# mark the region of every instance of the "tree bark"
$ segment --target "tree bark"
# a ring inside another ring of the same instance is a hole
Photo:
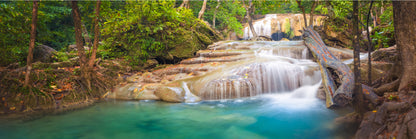
[[[78,54],[79,58],[81,77],[85,80],[87,81],[87,85],[89,89],[91,89],[91,85],[89,82],[88,68],[86,64],[87,61],[83,45],[82,28],[81,16],[77,5],[77,1],[71,1],[72,12],[74,23],[75,34],[76,46],[78,50]]]
[[[315,8],[317,4],[315,1],[312,1],[312,5],[310,13],[310,17],[309,24],[311,26],[313,26],[313,19],[314,13],[313,13]]]
[[[96,3],[95,11],[94,26],[94,42],[92,50],[92,52],[91,56],[89,60],[89,69],[91,69],[92,71],[95,62],[94,62],[96,58],[96,53],[98,48],[100,33],[99,23],[100,13],[100,7],[101,1],[99,0]]]
[[[370,27],[369,24],[370,17],[372,6],[374,1],[372,0],[370,4],[369,10],[367,16],[367,25],[366,29],[367,33],[368,47],[368,82],[367,84],[371,86],[372,82],[371,75],[372,71],[371,73],[371,53],[372,49],[373,45],[372,47],[372,42],[370,36],[371,32],[370,34],[369,27]]]
[[[353,1],[353,16],[352,14],[353,22],[353,26],[352,24],[353,30],[353,46],[354,52],[353,50],[354,58],[354,86],[352,98],[353,99],[352,103],[354,110],[362,116],[367,111],[366,108],[364,101],[364,97],[362,92],[362,88],[360,76],[360,50],[359,39],[360,31],[359,33],[358,14],[359,13],[358,6],[358,1]]]
[[[254,11],[254,6],[252,2],[252,0],[249,0],[249,4],[248,8],[247,6],[245,6],[245,4],[244,0],[241,2],[243,2],[243,6],[245,7],[247,16],[248,20],[248,23],[251,31],[253,35],[253,38],[256,38],[257,36],[257,34],[254,28],[252,21],[252,14]]]
[[[416,71],[415,73],[416,65],[416,16],[412,15],[412,14],[416,13],[416,2],[410,1],[393,1],[393,7],[394,25],[397,48],[399,50],[400,58],[402,65],[403,72],[402,73],[400,79],[399,92],[405,92],[411,90],[416,90]]]
[[[215,30],[216,22],[216,16],[218,9],[220,5],[220,0],[217,0],[217,2],[218,2],[214,12],[213,19],[213,27]]]
[[[30,74],[32,67],[33,55],[33,51],[35,46],[36,34],[37,17],[38,9],[38,1],[36,0],[33,1],[32,18],[31,28],[30,37],[29,50],[27,58],[27,66],[25,78],[24,85],[26,88],[29,84],[30,80]]]
[[[189,8],[189,0],[183,0],[182,5],[181,3],[180,7],[185,8]]]
[[[301,5],[301,1],[300,0],[296,0],[297,3],[299,8],[301,9],[303,14],[305,27],[309,26],[307,24],[306,14],[305,11],[304,6]]]
[[[354,79],[353,74],[350,68],[331,53],[326,46],[317,32],[310,27],[305,29],[303,36],[306,45],[316,59],[321,71],[322,81],[325,90],[326,96],[326,105],[328,108],[335,107],[342,107],[347,105],[351,103],[353,88]],[[365,96],[364,97],[372,103],[375,104],[377,103],[378,97],[372,90],[369,86],[362,85],[363,90]]]
[[[207,0],[204,0],[203,3],[202,7],[198,15],[198,19],[202,19],[204,13],[206,9],[206,6]]]
[[[84,40],[86,44],[90,49],[92,44],[90,37],[89,36],[89,34],[85,25],[83,22],[81,22],[82,26],[82,34],[84,38]]]

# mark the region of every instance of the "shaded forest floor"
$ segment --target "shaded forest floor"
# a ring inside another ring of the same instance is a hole
[[[127,76],[134,74],[149,67],[155,67],[156,64],[146,66],[148,67],[131,67],[124,59],[104,60],[98,59],[94,68],[95,78],[92,82],[93,86],[91,90],[89,90],[80,78],[80,67],[77,59],[73,59],[65,62],[45,63],[38,62],[33,64],[33,69],[30,75],[32,86],[33,87],[27,88],[23,86],[25,78],[25,67],[19,67],[15,64],[10,65],[7,67],[0,67],[0,118],[23,119],[37,117],[37,115],[41,116],[45,114],[56,113],[60,113],[85,107],[90,105],[98,101],[102,100],[101,96],[112,90],[114,86],[124,81]]]

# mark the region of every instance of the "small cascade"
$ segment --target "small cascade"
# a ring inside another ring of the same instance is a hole
[[[263,42],[255,43],[249,48],[254,49],[255,61],[227,70],[222,70],[223,73],[219,74],[213,74],[217,76],[210,78],[210,80],[204,83],[203,88],[199,92],[198,96],[205,100],[216,100],[231,99],[245,97],[251,97],[263,94],[277,93],[282,92],[290,92],[303,86],[314,85],[320,82],[321,78],[317,64],[308,59],[309,57],[309,50],[303,46],[298,46],[299,42],[294,41],[290,42],[269,42],[271,43]]]
[[[227,99],[256,96],[262,94],[266,94],[278,92],[285,92],[292,91],[302,86],[309,85],[317,84],[320,80],[319,72],[308,68],[287,62],[283,62],[279,61],[279,62],[254,63],[241,68],[235,69],[230,72],[235,74],[228,76],[222,79],[217,79],[210,82],[206,85],[206,88],[200,96],[204,99],[208,100]]]
[[[304,50],[303,48],[302,55],[302,59],[308,59],[309,57],[309,51],[306,47]]]
[[[300,39],[302,33],[298,30],[302,30],[304,26],[303,15],[301,14],[266,14],[264,18],[254,21],[253,22],[253,27],[258,36],[264,36],[269,37],[276,41],[281,40],[284,36],[289,37],[288,34],[284,34],[283,30],[282,25],[285,26],[286,22],[289,22],[290,26],[290,30],[295,34],[294,38],[287,38],[290,39]],[[248,39],[252,37],[253,37],[250,27],[249,28],[248,23],[244,28],[244,32],[243,39]],[[315,15],[313,21],[313,25],[317,26],[322,24],[317,22],[320,21],[322,22],[322,20],[318,20],[326,17],[318,15]],[[286,29],[285,32],[289,32]],[[308,14],[305,16],[309,16]]]
[[[271,37],[272,33],[272,29],[271,24],[273,19],[274,21],[277,17],[277,15],[275,14],[267,14],[264,19],[261,20],[253,23],[253,27],[256,32],[258,36],[266,36]],[[247,39],[253,37],[253,35],[251,31],[247,25],[244,30],[244,39]]]

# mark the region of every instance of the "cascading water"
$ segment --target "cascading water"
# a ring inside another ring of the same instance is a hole
[[[257,34],[257,35],[262,36],[266,36],[271,37],[272,33],[272,29],[271,24],[272,20],[276,20],[277,16],[276,14],[267,14],[264,19],[260,20],[262,21],[255,22],[253,23],[253,27]],[[250,32],[249,27],[245,27],[244,32],[244,36],[242,36],[246,39],[253,37],[253,35],[251,31]]]
[[[290,24],[290,30],[299,38],[301,34],[300,29],[301,31],[304,26],[303,15],[301,14],[266,14],[264,18],[254,21],[253,22],[253,27],[258,36],[264,36],[269,37],[276,41],[280,40],[284,37],[283,32],[288,32],[288,30],[283,30],[287,28],[282,28],[282,25],[285,26],[285,24]],[[248,39],[252,37],[253,37],[253,35],[248,25],[247,24],[244,28],[244,30],[243,39],[247,40]],[[321,24],[322,23],[318,22],[318,19],[325,18],[324,16],[315,15],[314,17],[314,21],[313,25],[316,26],[320,26]]]
[[[218,100],[257,96],[257,95],[284,92],[289,92],[304,86],[317,84],[321,79],[320,73],[318,69],[318,65],[312,61],[308,59],[308,51],[306,47],[298,46],[299,42],[268,42],[258,43],[252,42],[256,44],[251,46],[250,49],[255,49],[254,52],[255,58],[249,62],[240,62],[242,63],[246,63],[229,70],[223,70],[221,76],[215,77],[216,78],[208,82],[204,85],[204,89],[200,92],[198,96],[205,100]]]

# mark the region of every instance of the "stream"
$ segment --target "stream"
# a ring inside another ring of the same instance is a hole
[[[79,110],[60,115],[53,115],[44,117],[40,119],[25,122],[21,121],[2,122],[0,126],[0,138],[9,139],[21,138],[46,139],[50,138],[73,139],[84,139],[129,138],[150,138],[154,139],[161,138],[247,138],[251,139],[272,138],[335,138],[332,121],[340,115],[326,108],[324,102],[314,97],[318,85],[302,87],[291,92],[263,95],[251,98],[217,101],[204,101],[197,103],[168,103],[156,101],[108,101],[100,103],[86,109]]]

